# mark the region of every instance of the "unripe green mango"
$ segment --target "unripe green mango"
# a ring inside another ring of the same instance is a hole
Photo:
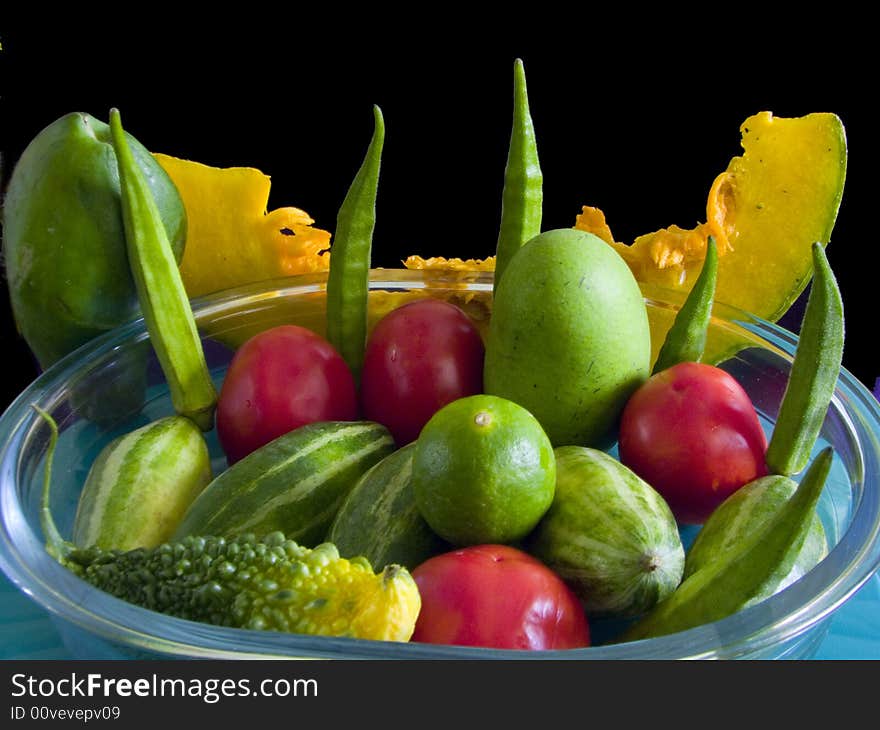
[[[108,125],[87,114],[75,112],[63,116],[41,131],[29,144],[14,168],[5,196],[3,216],[5,270],[8,281],[11,303],[17,327],[43,369],[90,339],[140,315],[137,295],[128,263],[122,216],[118,170]],[[186,235],[186,214],[181,197],[171,179],[146,148],[128,134],[135,158],[147,177],[178,262],[182,258]]]
[[[647,379],[650,372],[651,349],[649,325],[645,303],[638,285],[625,261],[609,246],[595,235],[573,229],[547,231],[531,239],[513,256],[497,288],[487,342],[484,370],[484,391],[513,400],[530,411],[539,420],[554,446],[577,445],[606,448],[613,443],[622,409],[632,392]]]

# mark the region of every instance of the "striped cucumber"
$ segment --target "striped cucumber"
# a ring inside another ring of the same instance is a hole
[[[557,464],[556,494],[550,509],[527,540],[526,549],[558,573],[578,595],[588,613],[594,615],[632,616],[645,612],[672,593],[682,578],[685,556],[676,522],[668,506],[658,493],[630,470],[605,452],[586,447],[562,446],[555,449]]]
[[[345,497],[362,474],[394,450],[394,442],[388,430],[380,424],[367,421],[333,421],[308,424],[279,437],[236,462],[212,481],[192,504],[175,534],[177,539],[190,535],[211,535],[227,537],[250,533],[260,538],[277,530],[303,546],[312,547],[321,542]]]
[[[778,512],[797,490],[797,482],[779,475],[770,475],[749,483],[727,498],[712,514],[703,526],[686,555],[684,578],[728,555],[742,543],[747,535],[760,531]],[[784,558],[753,596],[744,602],[744,607],[764,600],[792,583],[814,567],[827,554],[828,548],[824,529],[818,514],[814,513],[809,530],[803,543],[790,547],[794,557]]]
[[[341,555],[350,558],[363,555],[377,569],[390,564],[399,564],[412,569],[428,558],[449,548],[448,544],[432,531],[418,510],[412,485],[413,442],[387,456],[364,474],[353,488],[341,507],[326,536],[326,541],[336,545]]]
[[[73,528],[73,542],[80,547],[96,546],[104,550],[115,549],[126,550],[138,547],[151,548],[167,540],[174,532],[190,504],[211,480],[211,468],[208,448],[201,431],[190,419],[182,416],[171,416],[157,420],[112,441],[100,453],[90,469],[79,500]]]

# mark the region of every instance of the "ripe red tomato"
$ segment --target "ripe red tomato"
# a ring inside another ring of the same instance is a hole
[[[526,650],[565,649],[589,646],[590,637],[587,619],[578,599],[556,574],[535,558],[515,548],[504,545],[478,545],[457,550],[432,557],[414,569],[412,574],[418,586],[422,603],[412,640],[418,642]]]
[[[724,499],[749,481],[767,474],[765,459],[767,440],[749,396],[733,377],[718,367],[686,361],[651,376],[631,397],[623,411],[619,439],[619,459],[658,491],[666,500],[679,522],[700,525]]]
[[[336,420],[354,420],[358,416],[356,388],[349,368],[341,356],[324,338],[305,328],[293,325],[282,325],[255,335],[237,350],[228,369],[219,394],[216,415],[218,438],[230,465],[266,443],[298,427],[312,422]]]
[[[482,392],[482,378],[484,346],[479,332],[469,318],[456,305],[436,299],[425,299],[411,302],[391,311],[377,323],[367,342],[361,378],[361,404],[364,417],[386,425],[399,447],[416,439],[424,425],[436,411],[453,400]]]

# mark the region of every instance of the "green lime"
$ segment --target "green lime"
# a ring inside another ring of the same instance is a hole
[[[412,480],[416,503],[425,520],[436,533],[451,543],[460,546],[489,543],[510,543],[526,537],[549,508],[555,492],[556,466],[552,445],[537,419],[528,411],[512,401],[492,395],[476,395],[455,400],[436,412],[424,427],[417,440],[413,457]]]

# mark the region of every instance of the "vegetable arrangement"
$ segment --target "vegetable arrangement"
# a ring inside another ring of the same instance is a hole
[[[51,431],[41,515],[49,553],[84,580],[124,600],[180,618],[248,629],[518,649],[554,649],[590,646],[592,621],[611,616],[629,624],[614,640],[633,641],[671,633],[723,618],[783,589],[821,561],[828,548],[816,509],[833,457],[826,448],[809,464],[840,368],[844,334],[842,300],[820,241],[811,244],[813,283],[788,387],[769,444],[750,398],[732,376],[704,359],[720,267],[715,234],[707,235],[701,268],[663,341],[657,344],[633,268],[597,227],[541,231],[542,181],[522,62],[514,66],[514,116],[504,185],[491,318],[483,334],[458,306],[426,298],[393,309],[369,329],[369,273],[384,129],[381,111],[374,107],[374,132],[364,160],[340,208],[327,275],[326,336],[290,323],[257,333],[237,348],[219,392],[213,386],[167,227],[115,109],[110,113],[109,138],[117,168],[126,253],[124,277],[131,277],[176,413],[112,442],[97,459],[84,486],[71,542],[61,538],[49,511],[51,464],[58,426],[42,411]],[[229,467],[211,475],[203,434],[215,427]],[[688,523],[703,527],[688,550],[678,528]]]

